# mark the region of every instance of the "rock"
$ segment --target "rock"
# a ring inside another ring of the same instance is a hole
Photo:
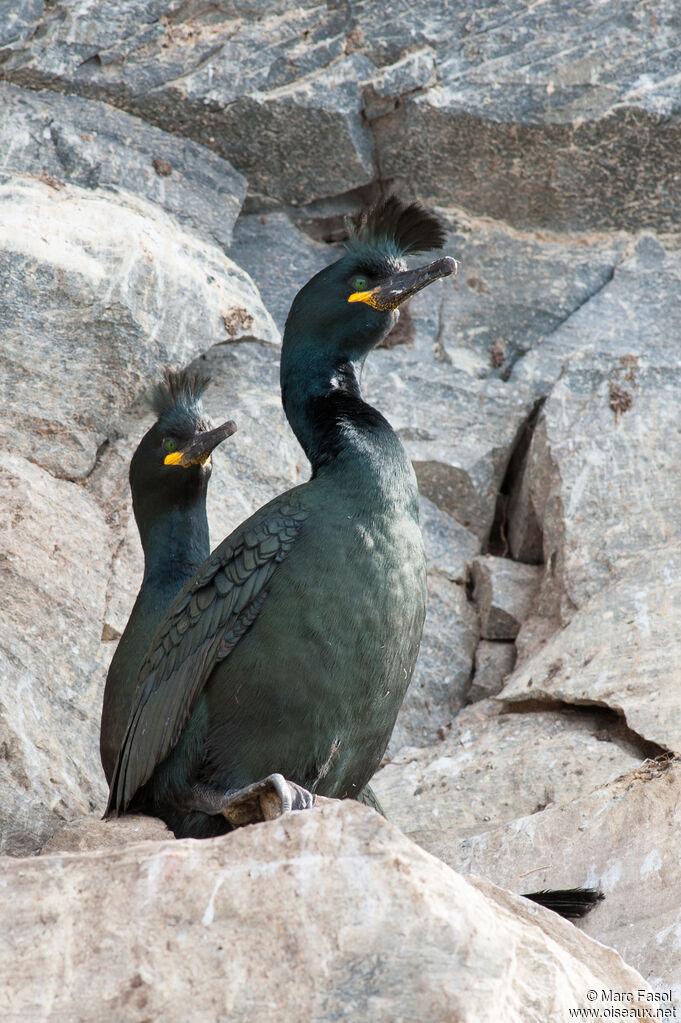
[[[516,657],[515,644],[508,642],[492,642],[485,640],[481,640],[476,649],[473,679],[468,694],[469,703],[495,696],[502,690],[504,681],[514,668]]]
[[[372,122],[384,177],[417,184],[421,195],[440,203],[454,195],[465,209],[519,226],[549,226],[562,229],[654,227],[676,231],[680,211],[675,182],[681,170],[679,94],[671,53],[678,38],[673,3],[663,4],[652,17],[633,0],[625,0],[606,26],[596,5],[558,2],[545,9],[513,2],[502,10],[494,2],[453,14],[445,4],[431,9],[418,30],[413,25],[412,6],[405,0],[390,15],[394,26],[386,34],[378,4],[362,17],[366,55],[396,61],[406,48],[430,43],[436,51],[437,84],[397,98],[394,111]]]
[[[181,13],[170,0],[147,0],[132,13],[120,7],[104,18],[102,5],[81,2],[54,17],[49,10],[40,18],[40,31],[26,48],[17,45],[3,55],[8,79],[33,88],[61,83],[62,89],[108,101],[157,125],[209,146],[248,176],[252,191],[298,203],[365,185],[375,177],[371,135],[362,116],[361,82],[374,72],[373,64],[358,52],[346,54],[346,41],[353,24],[346,9],[283,3],[270,12],[245,9],[228,16],[207,9]]]
[[[449,228],[445,249],[461,261],[455,286],[443,287],[439,325],[439,345],[452,365],[476,378],[496,377],[506,381],[512,375],[510,390],[528,382],[536,399],[546,394],[560,374],[566,355],[572,350],[568,340],[554,345],[550,339],[559,329],[606,288],[627,254],[628,239],[621,235],[572,234],[568,235],[520,232],[502,224],[465,215],[461,209],[445,204],[439,211]],[[546,374],[519,372],[529,352],[536,353],[535,362],[548,370]],[[547,364],[544,353],[550,348],[556,359]]]
[[[511,487],[506,510],[506,523],[507,539],[510,556],[516,561],[528,564],[542,564],[544,559],[543,548],[543,532],[535,506],[538,496],[537,478],[535,473],[529,469],[530,452],[526,451]]]
[[[425,625],[416,667],[393,732],[388,749],[388,757],[404,746],[423,746],[433,742],[440,731],[466,702],[471,679],[473,659],[479,636],[478,618],[467,598],[464,587],[453,583],[437,573],[431,573],[428,578],[428,602]]]
[[[592,596],[625,573],[634,559],[681,540],[675,509],[680,498],[675,485],[678,477],[678,376],[667,338],[681,328],[681,302],[678,297],[681,274],[681,258],[644,238],[605,289],[516,367],[519,376],[540,383],[561,364],[565,367],[538,419],[525,470],[529,502],[543,534],[544,555],[551,570],[545,576],[538,611],[563,623]]]
[[[153,817],[131,815],[118,819],[109,819],[104,821],[90,817],[83,818],[66,823],[46,844],[41,851],[41,855],[117,850],[133,843],[173,840],[172,834],[161,820]]]
[[[44,11],[44,0],[1,0],[0,5],[0,47],[18,47],[24,44],[35,30],[35,25],[39,20]]]
[[[112,434],[118,416],[167,364],[184,364],[214,344],[248,336],[275,342],[279,335],[250,278],[215,247],[180,229],[172,219],[147,202],[129,195],[115,197],[69,185],[57,190],[35,179],[19,178],[0,186],[0,273],[6,282],[0,300],[0,317],[7,326],[2,339],[6,413],[0,434],[5,444],[63,478],[84,479],[94,468],[98,450]]]
[[[233,226],[246,193],[246,181],[230,164],[205,147],[160,130],[104,103],[48,92],[35,93],[0,83],[0,149],[3,153],[0,182],[16,175],[32,174],[59,192],[65,182],[90,190],[103,189],[128,192],[153,203],[170,214],[185,227],[216,242],[225,250],[231,245]]]
[[[471,576],[474,588],[473,595],[479,613],[482,638],[490,640],[510,640],[515,638],[523,622],[532,609],[543,574],[542,567],[523,564],[504,558],[487,555],[476,557],[471,563]]]
[[[678,900],[669,894],[679,891],[681,876],[677,851],[681,838],[681,820],[678,809],[681,792],[681,764],[677,761],[658,764],[649,762],[622,777],[566,805],[549,807],[544,811],[464,839],[448,850],[446,860],[457,870],[472,871],[517,891],[555,886],[596,885],[605,892],[605,899],[578,927],[597,940],[618,950],[669,1003],[681,999],[679,968],[681,953],[681,915]]]
[[[359,1021],[429,1020],[479,1020],[489,1014],[489,1006],[508,1023],[552,1021],[583,1003],[588,989],[631,992],[633,1005],[641,1004],[648,988],[614,951],[588,939],[572,925],[479,879],[464,879],[411,843],[371,810],[344,802],[247,828],[218,840],[146,843],[117,850],[0,861],[0,883],[10,910],[0,940],[5,968],[2,998],[8,1022],[51,1015],[73,1021],[150,1018],[200,1020],[224,1017],[267,1020],[351,1018]],[[92,921],[97,920],[98,940],[92,941]],[[211,982],[196,985],[196,976],[210,976]]]
[[[681,594],[681,546],[677,545],[658,552],[656,556],[642,556],[621,579],[602,589],[576,612],[567,626],[553,635],[539,651],[524,661],[507,681],[500,697],[506,701],[544,700],[605,706],[624,716],[628,726],[645,739],[663,748],[681,752],[681,683],[677,666],[681,661],[681,637],[678,630],[677,609]]]
[[[44,470],[12,453],[12,444],[4,451],[0,474],[5,513],[0,519],[0,748],[0,852],[5,855],[28,855],[38,850],[65,819],[103,808],[105,784],[99,769],[98,740],[101,677],[98,656],[110,563],[109,532],[101,512],[78,484],[53,478]]]
[[[476,536],[470,531],[461,526],[454,518],[442,511],[432,502],[421,494],[419,505],[419,521],[426,550],[428,573],[437,573],[462,586],[466,583],[469,564],[479,551],[480,545]]]
[[[458,848],[463,837],[485,832],[524,815],[536,814],[549,804],[562,805],[589,793],[639,764],[642,756],[612,739],[599,712],[557,712],[503,713],[489,700],[461,710],[445,740],[424,749],[404,748],[377,772],[371,783],[389,820],[399,826],[410,838],[441,859],[451,863],[451,847]],[[567,887],[559,877],[557,882],[546,881],[546,887]]]
[[[170,0],[145,0],[134,8],[82,0],[61,8],[24,1],[1,36],[3,74],[17,85],[74,92],[120,106],[150,122],[213,148],[246,175],[258,199],[303,203],[382,180],[417,189],[422,198],[446,204],[453,199],[471,212],[515,224],[573,230],[652,227],[674,232],[678,221],[677,178],[681,170],[678,84],[674,59],[679,34],[670,0],[649,13],[635,0],[622,0],[615,17],[604,23],[598,6],[561,1],[545,9],[513,1],[502,13],[496,3],[454,12],[444,3],[430,7],[425,19],[415,19],[411,0],[393,4],[388,25],[382,4],[278,4],[270,11],[243,4],[229,14],[209,8],[179,8]]]
[[[285,213],[274,213],[242,215],[236,223],[230,255],[254,280],[267,307],[282,334],[291,303],[301,286],[316,273],[337,258],[335,252],[329,251],[329,247],[312,241],[305,233],[297,229]]]

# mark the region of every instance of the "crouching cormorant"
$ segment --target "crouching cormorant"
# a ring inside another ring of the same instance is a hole
[[[201,398],[210,378],[197,372],[167,370],[154,392],[152,402],[158,420],[144,436],[132,458],[129,473],[133,509],[144,554],[144,577],[133,608],[110,665],[105,686],[100,729],[100,755],[107,782],[111,781],[117,755],[124,737],[140,669],[151,640],[173,599],[210,553],[208,524],[206,514],[206,492],[212,469],[211,454],[215,447],[236,431],[236,425],[230,420],[215,429],[203,410]]]

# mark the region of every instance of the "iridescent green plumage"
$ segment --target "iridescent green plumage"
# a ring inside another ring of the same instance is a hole
[[[434,215],[389,199],[367,215],[344,257],[318,274],[296,295],[285,328],[281,365],[282,398],[286,415],[312,465],[312,479],[264,506],[220,544],[174,602],[155,635],[140,675],[140,685],[112,783],[108,813],[139,809],[162,816],[178,836],[214,834],[229,829],[235,795],[268,777],[288,779],[295,805],[309,805],[306,792],[358,798],[381,760],[414,668],[425,614],[425,558],[418,523],[418,496],[413,468],[397,437],[381,414],[361,399],[359,377],[366,354],[384,338],[396,319],[392,308],[418,289],[455,270],[455,261],[445,258],[420,271],[408,271],[402,254],[442,240],[442,232]],[[351,298],[358,273],[376,294],[390,297],[389,309]]]
[[[219,442],[233,432],[234,424],[226,423],[215,432],[202,406],[201,398],[209,377],[193,372],[168,369],[154,389],[151,405],[158,418],[143,438],[133,456],[130,468],[130,481],[134,511],[145,556],[144,577],[128,622],[114,654],[106,680],[100,728],[100,754],[107,781],[111,780],[118,752],[124,736],[140,669],[153,634],[177,594],[210,552],[205,494],[212,469],[208,460],[187,466],[165,465],[169,445],[175,451],[184,448],[208,455]]]

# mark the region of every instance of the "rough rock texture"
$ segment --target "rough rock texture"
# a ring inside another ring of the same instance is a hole
[[[676,752],[681,752],[681,680],[678,673],[681,660],[681,639],[678,632],[678,603],[681,598],[681,548],[677,545],[662,550],[656,558],[644,557],[633,563],[618,581],[602,589],[577,612],[565,628],[555,633],[539,651],[523,663],[508,680],[500,697],[508,701],[544,700],[583,704],[600,704],[623,714],[629,727],[645,739]]]
[[[510,640],[516,637],[522,624],[532,609],[543,573],[539,567],[488,555],[475,558],[471,565],[471,575],[473,587],[473,596],[480,618],[480,635],[487,640]]]
[[[568,803],[638,765],[641,755],[613,740],[600,714],[550,711],[530,713],[501,713],[494,701],[484,701],[460,712],[446,738],[434,749],[404,748],[378,772],[371,783],[389,819],[420,845],[448,862],[449,848],[466,835],[483,832],[515,818],[540,811],[548,805]],[[559,877],[546,882],[547,887],[567,887]]]
[[[543,613],[564,622],[590,597],[619,576],[636,557],[679,540],[676,483],[681,465],[677,406],[678,367],[668,339],[681,329],[681,300],[679,296],[681,261],[677,253],[667,253],[655,240],[645,237],[603,290],[516,368],[520,379],[533,379],[535,385],[564,365],[562,373],[539,416],[527,463],[529,501],[543,533],[544,556],[551,569],[546,578],[541,602]]]
[[[471,871],[517,891],[537,890],[555,884],[557,876],[564,885],[595,884],[605,892],[606,898],[579,926],[588,934],[613,947],[646,976],[653,987],[677,1007],[681,997],[681,912],[675,895],[679,885],[678,847],[681,840],[681,764],[676,760],[671,765],[650,763],[564,806],[551,806],[541,812],[463,839],[448,848],[443,858],[457,870]]]
[[[338,255],[346,215],[390,188],[438,205],[460,273],[415,296],[385,346],[367,359],[363,389],[399,432],[420,478],[431,604],[419,664],[376,786],[393,817],[429,848],[505,883],[540,865],[552,867],[516,887],[601,882],[609,896],[586,923],[592,934],[631,955],[656,985],[671,983],[679,911],[675,787],[651,771],[608,780],[662,749],[679,750],[678,623],[680,433],[677,342],[681,329],[681,154],[678,16],[670,1],[487,3],[382,4],[375,0],[210,4],[169,0],[0,1],[0,388],[5,516],[0,522],[0,847],[4,853],[34,854],[61,828],[61,841],[80,851],[96,840],[83,816],[100,814],[105,793],[96,750],[103,676],[140,581],[141,557],[126,486],[129,458],[151,418],[143,397],[163,365],[201,362],[214,376],[205,401],[214,419],[236,418],[240,431],[216,453],[208,510],[214,543],[267,498],[306,477],[308,467],[283,418],[278,395],[278,339],[291,299],[306,279]],[[471,977],[450,944],[453,898],[430,879],[411,891],[419,912],[400,914],[401,883],[380,860],[395,905],[375,919],[364,845],[350,924],[338,931],[319,894],[342,859],[343,809],[317,832],[298,822],[259,830],[255,863],[282,876],[277,850],[299,829],[319,852],[314,903],[289,899],[307,928],[337,936],[346,966],[322,976],[329,996],[305,1008],[305,1019],[326,1017],[436,1019],[449,991],[469,992],[466,1010],[475,1019],[558,1019],[570,1003],[549,989],[561,971],[580,978],[558,947],[526,978],[526,955],[507,938],[481,948],[501,924],[460,932],[487,972]],[[225,956],[169,909],[154,870],[186,860],[192,884],[215,884],[236,836],[217,846],[140,846],[87,856],[48,857],[17,881],[22,894],[67,885],[61,864],[83,879],[105,862],[113,880],[158,887],[153,919],[192,960],[193,976],[222,977]],[[137,937],[131,912],[107,948],[127,950],[101,1016],[164,1017],[186,1001],[170,989],[160,1008],[153,980],[163,949]],[[490,644],[469,584],[473,560],[542,582],[532,609],[529,583],[519,593],[518,636]],[[52,965],[22,977],[28,999],[74,997],[74,1020],[92,991],[80,958],[54,960],[54,948],[73,949],[47,912]],[[276,935],[291,973],[268,981],[275,954],[238,979],[258,1016],[305,971],[307,947],[281,916]],[[272,889],[256,884],[225,909],[227,940],[245,933],[248,901],[262,908]],[[389,966],[411,942],[434,951],[416,985]],[[205,1018],[227,1013],[222,986],[209,983],[198,992]],[[547,915],[496,894],[506,922]],[[90,822],[94,833],[136,842],[150,823],[116,829]],[[213,889],[188,888],[176,898],[204,911]],[[90,927],[74,923],[74,932],[100,955]],[[506,675],[501,702],[461,705],[496,692]],[[93,897],[98,922],[109,888]],[[562,948],[582,938],[563,928]],[[381,828],[366,842],[382,849]]]
[[[105,792],[104,779],[94,767],[98,759],[98,724],[101,706],[101,681],[97,663],[110,559],[108,530],[101,511],[76,484],[53,478],[44,470],[9,451],[4,452],[0,476],[4,507],[0,522],[0,684],[0,854],[26,855],[40,847],[62,820],[89,812],[100,804]]]
[[[514,644],[507,642],[500,642],[481,640],[476,649],[475,656],[474,673],[468,695],[468,703],[496,696],[503,687],[504,680],[512,672],[516,658],[516,652]]]
[[[622,0],[615,13],[590,0],[536,6],[519,2],[435,5],[425,12],[408,0],[392,4],[389,19],[378,0],[350,0],[342,5],[284,0],[263,10],[259,5],[237,4],[228,10],[163,0],[148,0],[133,7],[104,0],[80,0],[67,5],[24,2],[3,27],[0,54],[6,77],[18,84],[48,87],[103,99],[213,148],[248,176],[253,194],[298,203],[364,186],[380,175],[402,181],[430,200],[456,201],[474,212],[522,225],[674,229],[679,217],[680,107],[675,57],[680,35],[673,4]]]
[[[282,333],[291,303],[300,287],[300,281],[306,281],[330,262],[328,246],[316,243],[296,227],[285,213],[272,213],[258,215],[254,214],[241,216],[236,224],[230,256],[249,273],[257,285],[267,307]]]
[[[586,991],[605,987],[632,993],[633,1004],[641,1004],[647,989],[641,977],[610,950],[582,935],[572,925],[481,880],[463,878],[407,840],[372,811],[347,802],[295,815],[281,821],[252,826],[219,840],[145,843],[101,853],[52,855],[31,860],[0,860],[0,891],[11,910],[0,935],[3,1004],[8,1023],[28,1018],[81,1020],[216,1019],[393,1021],[409,1019],[551,1023],[586,1002]],[[97,920],[98,941],[92,942],[91,921]],[[266,962],[266,981],[259,973]]]
[[[188,140],[179,141],[173,136],[106,104],[48,92],[36,93],[0,83],[0,181],[18,174],[33,174],[58,191],[66,182],[90,190],[104,189],[129,192],[156,204],[185,226],[216,241],[226,250],[231,243],[233,227],[246,192],[246,181],[231,165],[208,149]]]
[[[215,344],[247,336],[275,342],[279,335],[250,278],[215,247],[184,231],[156,206],[130,195],[113,197],[72,185],[58,189],[27,176],[0,185],[0,273],[4,284],[0,297],[0,318],[7,326],[3,334],[4,369],[1,396],[6,415],[0,426],[0,438],[60,478],[84,479],[94,466],[98,449],[110,434],[117,416],[167,363],[185,363]]]
[[[41,855],[90,852],[96,850],[104,850],[121,849],[128,845],[142,842],[172,840],[173,836],[168,830],[163,822],[156,818],[131,815],[131,816],[103,821],[92,817],[83,818],[68,822],[50,838],[41,851]]]

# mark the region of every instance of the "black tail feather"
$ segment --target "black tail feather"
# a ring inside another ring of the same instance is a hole
[[[562,890],[545,890],[523,895],[523,897],[547,908],[567,919],[578,919],[585,916],[605,898],[603,892],[594,888],[574,888]]]

